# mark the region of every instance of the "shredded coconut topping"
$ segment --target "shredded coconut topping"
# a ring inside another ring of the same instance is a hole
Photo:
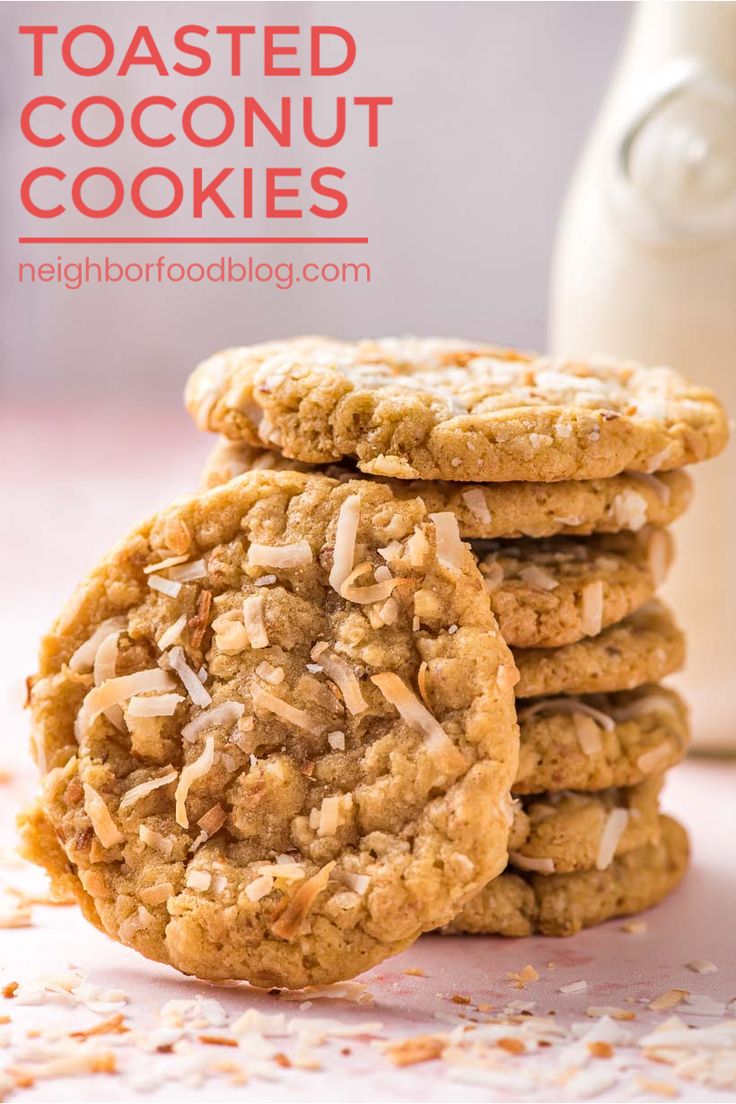
[[[371,681],[377,686],[386,700],[395,707],[406,724],[426,736],[425,745],[430,755],[442,769],[450,773],[459,773],[466,769],[468,764],[464,756],[430,712],[408,688],[398,675],[393,672],[385,672],[371,677]]]
[[[172,716],[175,712],[177,705],[184,700],[184,696],[176,693],[158,695],[144,696],[134,696],[129,700],[126,710],[126,714],[131,717],[155,717]]]
[[[116,825],[107,805],[102,797],[92,786],[84,781],[83,785],[84,797],[84,809],[89,818],[96,836],[105,849],[111,848],[124,841],[124,837]]]
[[[584,633],[588,636],[596,636],[601,632],[603,619],[604,584],[602,580],[596,580],[583,586],[581,593],[582,610],[581,625]]]
[[[509,851],[509,861],[520,870],[527,872],[537,873],[546,875],[555,873],[555,868],[554,859],[547,857],[543,857],[537,858],[528,856],[516,851]]]
[[[332,871],[336,864],[333,860],[327,864],[311,877],[304,882],[289,899],[285,909],[271,926],[271,932],[275,935],[288,941],[292,940],[297,935],[319,895],[326,887]]]
[[[186,662],[183,650],[180,646],[176,646],[167,653],[172,669],[177,673],[194,704],[206,708],[212,701],[210,694],[205,688],[197,675]]]
[[[491,513],[488,508],[483,490],[478,487],[473,487],[463,492],[462,497],[471,513],[483,524],[490,525],[492,518]]]
[[[139,784],[133,787],[124,794],[120,802],[120,809],[128,808],[152,792],[171,783],[177,779],[177,772],[173,767],[167,770],[165,774],[159,777]]]
[[[293,706],[269,692],[259,685],[254,685],[252,691],[254,707],[265,710],[279,717],[288,724],[292,724],[317,736],[324,728],[317,717]]]
[[[91,636],[73,652],[69,660],[68,665],[73,671],[80,672],[91,670],[99,647],[102,642],[110,633],[123,631],[128,623],[126,617],[120,616],[109,618],[102,622]]]
[[[338,687],[342,693],[346,708],[353,715],[357,715],[365,711],[368,705],[362,694],[358,680],[351,666],[339,656],[334,653],[322,651],[319,655],[320,664],[326,674]]]
[[[264,618],[264,608],[265,600],[263,595],[249,595],[243,602],[243,617],[245,630],[252,649],[261,649],[270,645]]]
[[[242,703],[234,701],[224,701],[207,709],[183,727],[181,734],[185,741],[193,742],[201,731],[214,726],[234,725],[243,715],[245,708]]]
[[[89,727],[101,713],[111,706],[123,703],[137,694],[170,690],[174,688],[174,683],[169,674],[158,667],[111,679],[90,690],[83,700],[75,721],[75,734],[79,743]]]
[[[294,543],[280,546],[269,546],[257,543],[251,544],[248,550],[247,560],[248,566],[259,566],[284,569],[305,566],[313,562],[313,557],[311,547],[305,539]]]
[[[353,568],[355,553],[355,545],[360,517],[360,495],[351,493],[342,503],[337,519],[333,557],[333,563],[329,578],[330,587],[342,594],[342,588]]]
[[[143,568],[143,573],[148,575],[169,569],[185,563],[188,559],[188,553],[178,555],[174,555],[148,565]]]
[[[164,577],[156,574],[151,574],[148,579],[148,586],[155,591],[159,592],[169,597],[173,598],[177,597],[181,589],[182,584]]]
[[[437,550],[438,561],[445,567],[454,572],[460,571],[463,566],[466,549],[460,538],[457,516],[450,512],[429,514],[430,518],[434,524],[436,532]]]
[[[578,698],[570,697],[553,697],[539,699],[519,712],[519,721],[530,719],[541,713],[564,713],[585,715],[593,719],[600,727],[609,732],[615,730],[615,721],[608,715]]]
[[[611,864],[615,856],[617,847],[622,835],[625,830],[629,820],[629,810],[624,808],[614,808],[608,814],[601,833],[595,865],[597,870],[606,870]]]
[[[164,632],[158,640],[157,645],[160,651],[164,651],[178,642],[187,624],[187,617],[184,613],[167,629]]]
[[[183,583],[198,580],[207,576],[207,567],[204,558],[169,569],[169,578],[175,581]]]
[[[551,591],[557,588],[559,584],[548,571],[536,564],[530,564],[519,570],[519,577],[529,586],[536,590],[545,591]]]
[[[213,765],[215,747],[214,736],[210,735],[206,738],[204,748],[200,756],[193,762],[185,766],[182,770],[175,793],[176,811],[176,822],[185,829],[189,827],[189,822],[186,810],[186,800],[191,786],[197,779],[206,775]]]

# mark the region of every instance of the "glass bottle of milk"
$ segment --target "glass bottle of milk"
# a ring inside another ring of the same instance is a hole
[[[607,354],[655,365],[668,364],[717,392],[732,417],[736,412],[736,2],[645,2],[638,6],[608,94],[572,181],[558,232],[551,286],[549,343],[553,352],[580,355]],[[733,442],[722,457],[692,470],[696,499],[677,529],[678,558],[665,593],[688,635],[688,670],[674,681],[693,703],[694,746],[704,751],[736,751],[736,446]]]

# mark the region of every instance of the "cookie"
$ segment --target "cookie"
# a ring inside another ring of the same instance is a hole
[[[546,936],[568,936],[612,918],[641,912],[656,905],[677,887],[688,867],[689,845],[686,831],[678,822],[667,816],[661,816],[659,840],[620,856],[604,871],[593,870],[547,876],[522,874],[507,871],[484,888],[463,910],[449,929],[455,932],[523,937],[539,933]]]
[[[188,381],[184,400],[198,426],[250,444],[274,448],[289,457],[310,463],[326,463],[351,457],[363,472],[402,479],[502,482],[605,478],[627,470],[650,472],[671,469],[715,455],[725,446],[728,430],[724,411],[711,391],[693,384],[671,369],[608,361],[568,362],[456,339],[391,338],[353,342],[313,336],[225,350],[199,365]]]
[[[605,629],[596,637],[587,638],[560,648],[513,649],[514,659],[520,675],[516,696],[522,698],[603,693],[631,689],[648,682],[656,682],[683,666],[685,655],[685,639],[668,608],[656,598],[620,622]]]
[[[587,636],[595,637],[606,627],[621,620],[650,600],[666,576],[673,558],[673,543],[668,530],[647,528],[636,534],[628,532],[592,536],[584,540],[563,537],[513,542],[475,542],[474,548],[491,597],[491,605],[507,644],[518,647],[558,647],[573,643]]]
[[[509,862],[512,867],[523,871],[543,874],[564,873],[589,869],[605,870],[617,856],[657,840],[659,828],[658,796],[662,786],[662,776],[654,776],[636,786],[609,789],[591,793],[568,791],[538,794],[521,798],[515,811],[509,843]]]
[[[508,793],[519,759],[511,656],[495,624],[481,576],[450,515],[429,516],[421,499],[396,501],[387,486],[366,480],[346,482],[292,472],[256,472],[171,506],[130,534],[95,568],[44,641],[31,695],[36,754],[44,779],[42,796],[21,822],[26,855],[47,868],[60,888],[73,890],[88,917],[108,934],[149,957],[206,979],[245,979],[261,987],[324,984],[355,975],[411,943],[422,931],[448,922],[468,898],[505,867],[511,811]],[[439,703],[432,715],[421,698]]]
[[[633,691],[577,697],[556,697],[519,703],[518,718],[521,736],[519,767],[513,789],[514,794],[532,794],[544,791],[573,790],[596,791],[612,787],[633,786],[676,765],[686,752],[690,737],[686,705],[676,692],[655,684],[643,686]]]
[[[456,515],[462,536],[468,538],[543,538],[559,534],[583,536],[591,534],[641,530],[647,523],[659,527],[670,525],[688,508],[692,495],[692,479],[683,469],[653,474],[626,472],[608,479],[570,480],[555,483],[519,482],[492,484],[407,481],[391,480],[393,494],[423,497],[432,511],[451,511]],[[314,470],[314,466],[287,459],[279,453],[220,438],[212,449],[201,475],[201,488],[208,489],[253,469]],[[357,468],[345,463],[338,468],[329,465],[326,474],[351,478],[357,476]]]

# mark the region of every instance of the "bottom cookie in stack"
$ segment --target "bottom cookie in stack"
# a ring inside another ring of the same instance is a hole
[[[659,817],[659,841],[645,844],[615,858],[605,870],[594,869],[548,875],[524,873],[509,868],[472,899],[455,919],[449,931],[470,934],[492,934],[510,937],[521,937],[539,934],[550,936],[568,936],[612,918],[641,912],[656,905],[677,887],[687,868],[689,857],[689,843],[686,831],[676,820],[664,815]]]

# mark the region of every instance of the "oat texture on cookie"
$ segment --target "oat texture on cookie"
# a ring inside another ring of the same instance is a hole
[[[351,977],[411,943],[422,931],[444,924],[506,865],[511,812],[508,797],[518,760],[513,661],[495,623],[481,575],[450,514],[430,514],[420,498],[397,499],[380,481],[340,481],[316,474],[259,471],[176,503],[126,537],[86,579],[44,641],[31,693],[35,753],[43,776],[42,793],[21,822],[25,853],[48,869],[59,888],[73,891],[88,918],[114,938],[186,973],[212,979],[244,978],[256,985],[298,987]]]
[[[317,464],[352,458],[363,472],[402,479],[493,482],[578,480],[611,477],[627,469],[647,473],[669,470],[713,456],[725,446],[728,430],[724,411],[711,391],[693,384],[671,369],[608,361],[563,361],[456,339],[438,338],[390,338],[352,342],[322,337],[303,337],[222,351],[198,366],[186,387],[186,404],[198,426],[253,445],[275,449],[291,458]]]

